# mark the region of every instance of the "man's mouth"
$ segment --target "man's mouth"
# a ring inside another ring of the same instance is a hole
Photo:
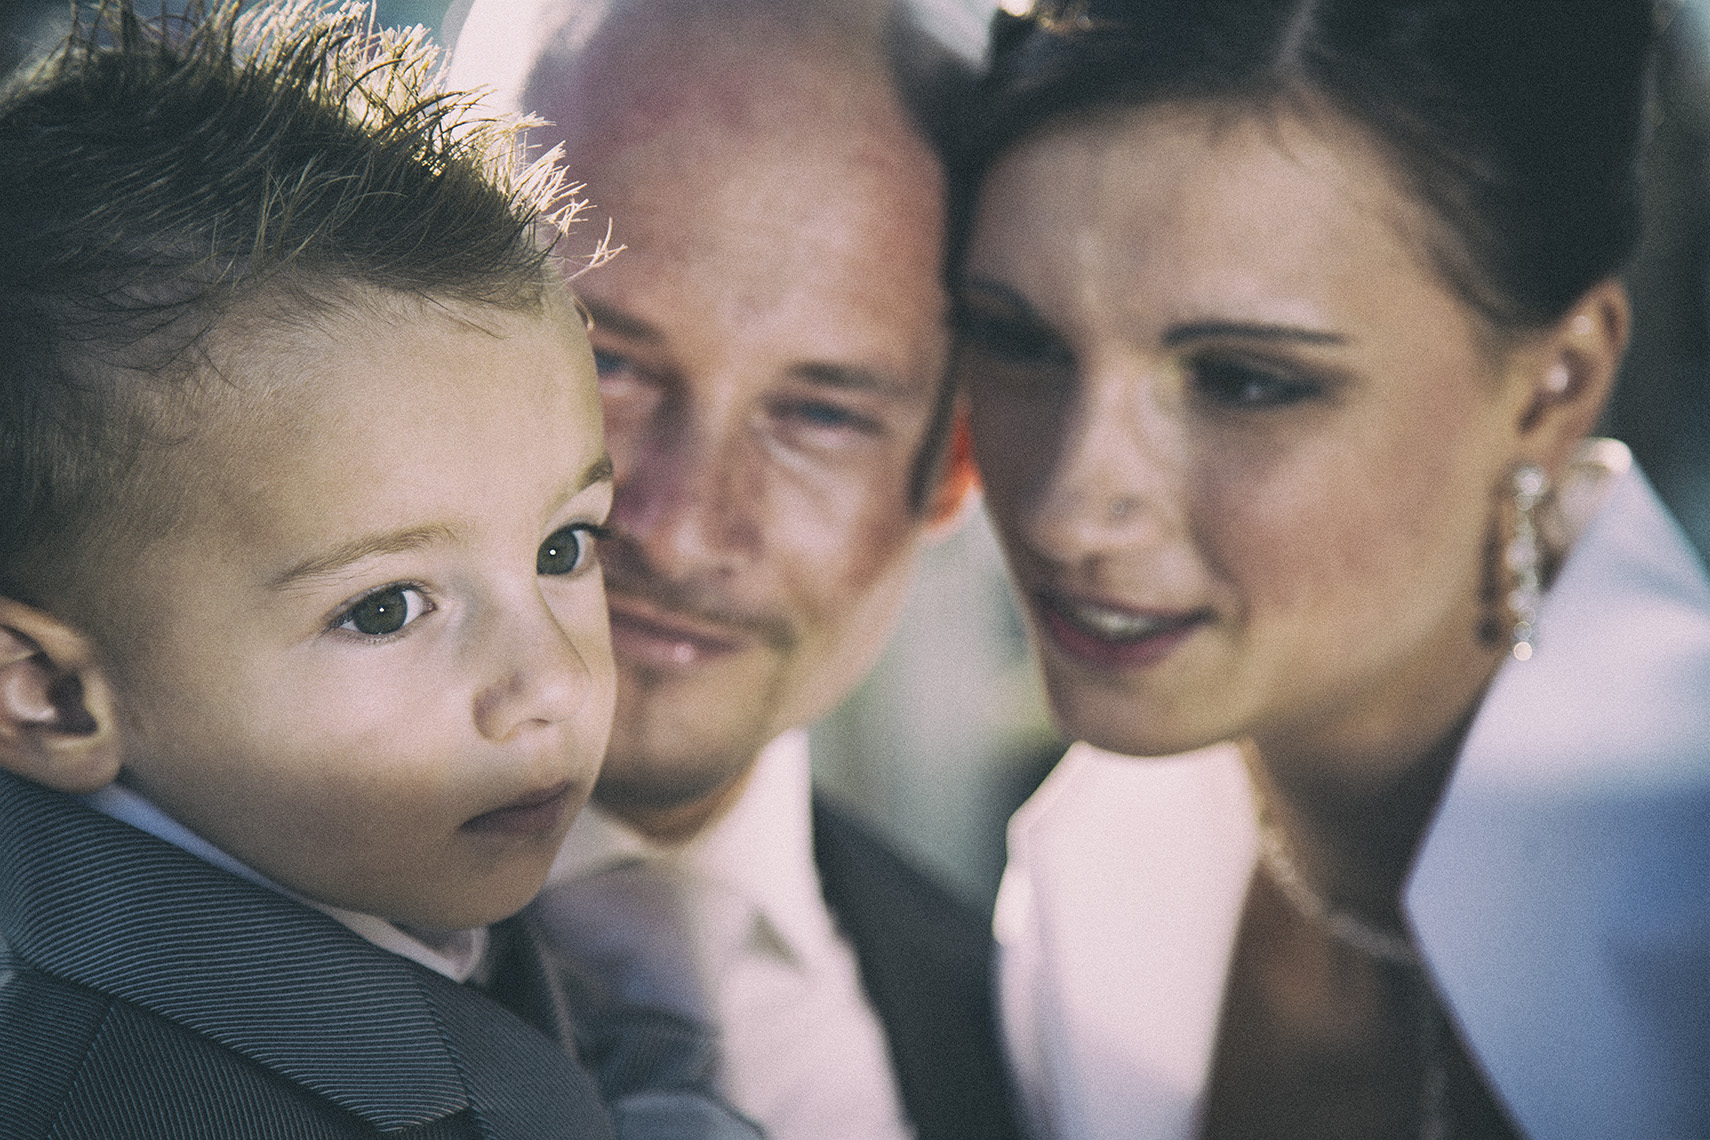
[[[628,596],[608,595],[614,653],[620,662],[661,670],[685,670],[740,651],[751,643],[753,635],[702,619],[686,617]]]

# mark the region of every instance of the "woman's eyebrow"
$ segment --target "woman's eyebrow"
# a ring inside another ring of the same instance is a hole
[[[1043,323],[1034,307],[1021,293],[1002,283],[982,278],[971,278],[964,281],[956,296],[956,311],[963,309],[961,302],[971,297],[998,302],[1013,310],[1016,316],[1035,323]]]
[[[1179,324],[1166,329],[1161,342],[1167,347],[1176,347],[1194,341],[1212,339],[1239,339],[1323,345],[1346,345],[1350,339],[1342,334],[1331,331],[1278,323],[1244,321],[1206,320]]]

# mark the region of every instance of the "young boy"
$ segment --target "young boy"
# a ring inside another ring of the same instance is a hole
[[[520,909],[536,891],[596,774],[608,730],[614,686],[600,575],[590,546],[612,498],[588,339],[539,237],[568,214],[551,170],[511,171],[515,132],[432,90],[432,53],[415,39],[373,35],[361,8],[323,16],[301,3],[237,18],[234,3],[153,29],[115,0],[53,60],[0,96],[0,1133],[7,1137],[600,1137],[611,1130],[588,1077],[565,1050],[462,983],[482,958],[483,926]]]

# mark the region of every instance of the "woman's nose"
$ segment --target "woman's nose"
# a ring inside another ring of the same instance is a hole
[[[1170,422],[1150,401],[1143,377],[1125,370],[1086,377],[1072,405],[1060,420],[1052,459],[1031,487],[1020,521],[1026,540],[1039,555],[1056,562],[1074,562],[1112,552],[1166,541],[1179,519],[1177,464]]]

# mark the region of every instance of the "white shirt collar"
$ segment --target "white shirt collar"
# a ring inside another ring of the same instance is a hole
[[[90,808],[152,835],[233,874],[281,894],[328,915],[373,944],[404,957],[460,983],[470,978],[486,953],[487,933],[484,927],[435,934],[433,943],[375,915],[352,911],[308,899],[284,887],[223,851],[173,818],[131,788],[115,783],[80,798]]]
[[[673,846],[655,843],[625,823],[592,804],[575,820],[549,876],[548,886],[585,878],[628,862],[664,860],[688,876],[716,883],[751,903],[791,958],[808,961],[822,941],[836,937],[823,903],[812,849],[810,768],[807,731],[796,728],[779,736],[758,756],[746,787],[726,813],[686,842]]]

